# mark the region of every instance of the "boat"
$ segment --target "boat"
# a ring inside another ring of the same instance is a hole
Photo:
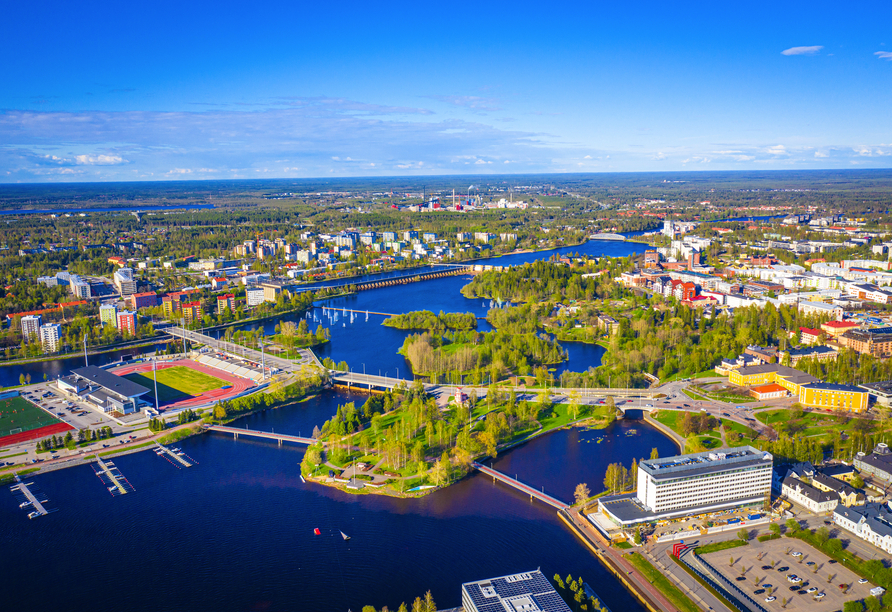
[[[314,534],[317,535],[321,535],[321,532],[319,528],[315,528],[314,530]]]
[[[306,482],[302,474],[300,476],[301,481],[305,483]]]
[[[340,533],[343,538],[345,541],[350,539],[350,536],[346,535],[342,530]]]

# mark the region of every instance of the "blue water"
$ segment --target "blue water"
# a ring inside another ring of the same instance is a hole
[[[367,495],[357,496],[299,481],[302,448],[217,434],[208,434],[181,442],[182,449],[200,463],[195,468],[179,470],[150,451],[119,457],[113,460],[137,491],[113,499],[87,465],[32,477],[60,511],[31,521],[8,492],[0,491],[0,571],[5,579],[4,609],[17,610],[38,606],[66,610],[153,612],[171,609],[216,612],[255,610],[311,611],[358,610],[364,605],[395,607],[430,589],[440,608],[460,605],[460,583],[541,567],[547,576],[572,574],[594,584],[610,609],[637,612],[643,609],[606,571],[549,508],[476,473],[450,488],[414,501]],[[641,422],[619,423],[604,431],[561,431],[538,439],[497,459],[493,466],[561,499],[569,500],[578,481],[598,490],[608,462],[646,458],[654,446],[665,456],[675,450],[668,440]],[[297,434],[330,417],[339,403],[362,400],[362,396],[328,392],[307,403],[247,417],[238,424]],[[353,538],[345,543],[337,532],[344,531]],[[625,435],[634,426],[638,435]]]

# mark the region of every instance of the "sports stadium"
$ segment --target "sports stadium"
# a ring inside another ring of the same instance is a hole
[[[20,396],[17,390],[0,394],[0,446],[7,446],[27,441],[64,433],[74,428],[56,418],[46,411]]]
[[[262,378],[262,371],[237,363],[204,355],[196,361],[182,358],[170,361],[160,360],[154,364],[154,374],[152,362],[144,362],[113,368],[110,372],[148,389],[153,397],[155,393],[155,381],[157,380],[158,405],[161,410],[196,408],[239,396],[255,387]]]

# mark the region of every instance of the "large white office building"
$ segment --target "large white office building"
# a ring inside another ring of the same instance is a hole
[[[637,476],[637,493],[601,498],[598,509],[615,523],[625,525],[734,508],[761,506],[771,490],[773,459],[771,454],[749,446],[643,461],[639,464]]]

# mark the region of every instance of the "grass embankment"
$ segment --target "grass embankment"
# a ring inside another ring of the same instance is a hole
[[[696,549],[696,554],[703,555],[748,545],[747,541],[738,539],[727,541],[714,543],[703,546]]]
[[[699,607],[679,589],[673,584],[646,559],[637,553],[631,553],[626,557],[632,565],[678,609],[682,612],[700,612]]]
[[[666,426],[683,438],[687,438],[681,429],[681,424],[686,411],[664,410],[659,410],[656,416],[653,416],[654,420]],[[708,449],[716,448],[722,445],[721,434],[717,429],[701,432],[698,436],[699,440],[704,447]],[[700,416],[694,413],[694,416]]]
[[[734,404],[756,402],[755,398],[729,393],[718,393],[708,392],[700,388],[695,389],[687,388],[682,390],[687,396],[696,401],[715,401]]]
[[[120,445],[122,447],[111,450],[99,453],[99,457],[104,457],[130,451],[136,449],[145,448],[143,447],[153,446],[156,442],[145,442],[147,443],[136,444],[130,445],[132,444]]]
[[[21,477],[38,471],[40,470],[39,466],[34,468],[29,468],[21,470],[14,472],[10,472],[0,475],[0,484],[7,484],[13,481],[16,474]]]
[[[722,419],[722,423],[726,430],[726,437],[728,444],[732,446],[742,444],[752,444],[759,435],[756,431],[751,428],[737,422],[727,419]],[[734,438],[734,434],[739,434],[743,437],[736,440]]]
[[[854,420],[846,416],[815,412],[798,411],[790,409],[776,409],[756,413],[755,418],[764,424],[774,427],[775,425],[782,424],[792,425],[798,435],[802,435],[807,437],[821,435],[831,432],[844,432],[851,428]]]

